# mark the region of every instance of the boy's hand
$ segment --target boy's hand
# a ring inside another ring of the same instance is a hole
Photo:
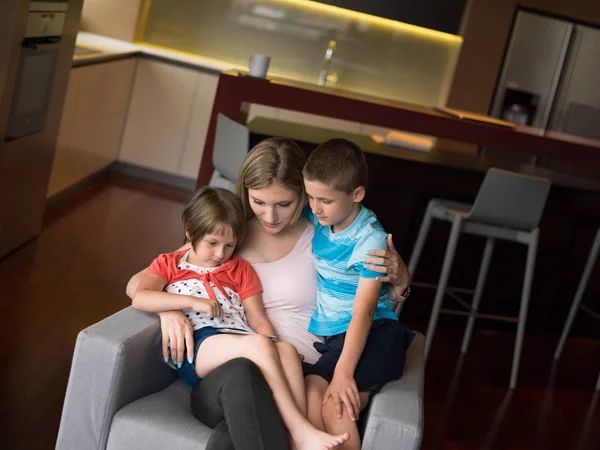
[[[222,309],[218,301],[202,298],[192,296],[190,302],[190,308],[196,312],[205,313],[208,317],[213,318],[217,318],[222,323],[223,314]]]
[[[337,415],[340,420],[343,416],[343,406],[345,406],[352,421],[356,421],[360,410],[360,397],[358,388],[354,377],[350,374],[334,372],[334,376],[325,393],[322,404],[324,405],[327,401],[334,401]]]

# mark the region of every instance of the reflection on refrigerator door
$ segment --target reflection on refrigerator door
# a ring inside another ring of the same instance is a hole
[[[574,26],[568,22],[527,12],[518,12],[514,25],[492,109],[492,116],[505,117],[509,111],[520,111],[519,115],[508,116],[534,127],[545,128],[549,117],[554,98],[565,62]]]
[[[600,140],[600,85],[598,81],[600,76],[600,29],[577,25],[575,29],[570,53],[557,94],[549,125],[549,129],[579,136]]]

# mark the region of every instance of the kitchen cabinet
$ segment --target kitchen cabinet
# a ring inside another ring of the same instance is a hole
[[[198,174],[211,113],[214,99],[218,82],[218,78],[216,75],[198,72],[196,76],[197,77],[192,110],[186,135],[184,141],[183,151],[178,168],[178,174],[189,179],[195,180]]]
[[[333,5],[339,7],[393,20],[412,24],[453,34],[459,34],[462,17],[466,6],[466,0],[372,0],[368,1],[360,0],[317,0],[318,2]]]
[[[194,104],[194,95],[198,81],[198,73],[193,70],[161,62],[142,58],[138,63],[119,160],[128,163],[174,175],[178,174],[183,153],[185,138],[190,126],[190,120]]]
[[[58,140],[53,162],[47,197],[51,197],[113,163],[118,157],[130,96],[136,61],[131,59],[77,67],[71,70],[65,103],[63,110]]]

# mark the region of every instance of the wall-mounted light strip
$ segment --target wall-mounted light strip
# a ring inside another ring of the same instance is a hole
[[[139,42],[143,41],[148,19],[149,14],[151,6],[152,0],[142,0],[140,3],[140,10],[139,8],[137,23],[134,38],[134,42]]]
[[[347,19],[361,21],[365,21],[373,25],[397,30],[424,37],[435,38],[450,42],[462,43],[463,39],[459,36],[410,24],[380,17],[331,5],[325,4],[310,0],[274,0],[274,2],[295,5],[302,9],[315,11]]]

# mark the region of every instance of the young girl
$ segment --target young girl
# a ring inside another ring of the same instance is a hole
[[[194,327],[194,355],[188,355],[185,361],[178,361],[177,366],[182,377],[193,386],[214,369],[233,358],[246,357],[259,367],[273,392],[274,398],[295,447],[299,450],[331,449],[343,444],[349,435],[333,436],[315,429],[306,418],[306,404],[301,364],[294,346],[283,343],[273,343],[269,337],[275,333],[263,310],[260,281],[249,263],[233,255],[236,246],[244,240],[246,221],[240,200],[232,193],[223,189],[202,188],[196,192],[186,206],[182,216],[186,235],[191,244],[191,249],[160,255],[145,272],[131,304],[137,309],[155,313],[173,310],[183,310]],[[247,335],[228,334],[231,328],[246,331]]]

